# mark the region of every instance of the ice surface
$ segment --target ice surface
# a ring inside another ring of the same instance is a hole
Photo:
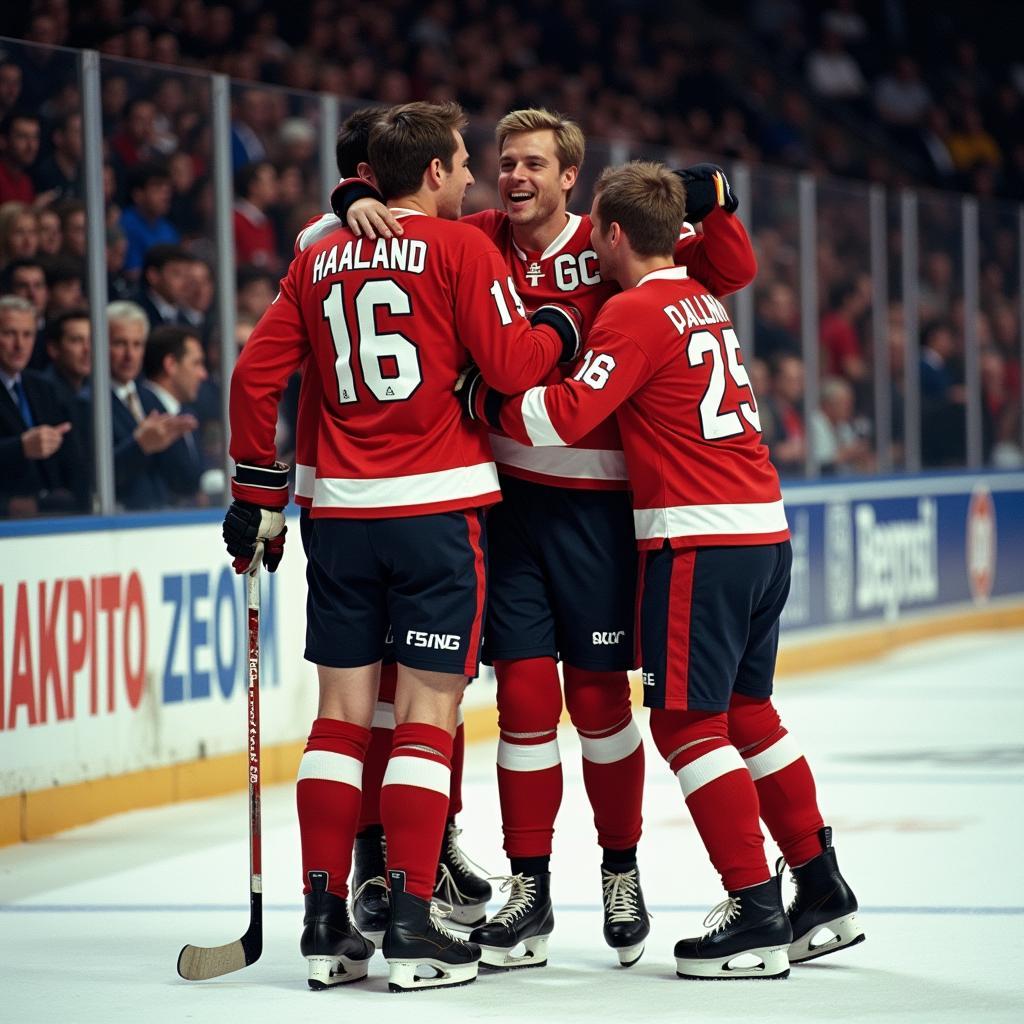
[[[645,829],[639,860],[646,896],[655,916],[645,955],[637,966],[623,971],[601,939],[599,856],[579,771],[579,746],[571,729],[560,734],[567,786],[556,833],[553,873],[557,921],[547,969],[483,976],[471,987],[403,996],[387,994],[385,962],[375,957],[368,982],[315,994],[307,990],[297,943],[301,922],[297,833],[291,787],[275,787],[264,794],[265,951],[259,964],[215,982],[186,983],[175,976],[176,955],[183,943],[218,945],[239,937],[247,922],[246,802],[243,794],[124,815],[37,842],[0,850],[0,1013],[5,1021],[258,1022],[376,1020],[375,1014],[415,1013],[418,1024],[464,1019],[521,1022],[546,1020],[772,1022],[817,1020],[1024,1021],[1024,873],[1020,864],[1024,833],[1024,632],[957,636],[903,651],[879,662],[782,681],[777,700],[784,722],[811,758],[826,819],[835,826],[839,862],[861,901],[867,943],[793,970],[789,981],[700,984],[676,979],[671,949],[677,938],[699,932],[703,915],[722,896],[672,776],[649,742]],[[494,771],[494,743],[484,743],[467,753],[463,850],[493,872],[503,872]]]

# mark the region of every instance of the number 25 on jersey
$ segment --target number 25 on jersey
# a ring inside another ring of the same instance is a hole
[[[720,338],[710,330],[697,331],[692,334],[687,345],[687,357],[690,367],[707,366],[710,355],[710,373],[707,387],[699,404],[699,413],[702,433],[705,439],[711,441],[722,440],[742,434],[748,424],[760,434],[761,425],[748,373],[738,358],[740,344],[734,329],[728,326],[722,330]],[[751,400],[738,402],[738,411],[724,409],[726,390],[726,369],[736,385],[747,390]]]

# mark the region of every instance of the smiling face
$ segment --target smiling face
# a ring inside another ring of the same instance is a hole
[[[499,162],[499,191],[504,208],[513,224],[519,226],[537,226],[551,219],[564,217],[569,192],[575,183],[577,175],[577,167],[560,168],[554,132],[549,130],[510,134],[503,145]]]

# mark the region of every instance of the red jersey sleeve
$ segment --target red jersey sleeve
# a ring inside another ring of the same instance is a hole
[[[632,338],[602,327],[597,323],[588,338],[588,348],[574,375],[557,384],[544,387],[533,387],[524,394],[506,400],[502,407],[500,420],[503,431],[521,444],[532,446],[565,446],[572,445],[606,419],[650,378],[652,369],[648,358]]]
[[[490,385],[501,392],[518,393],[543,380],[558,363],[562,352],[562,342],[555,330],[546,326],[531,328],[523,313],[521,301],[512,286],[507,267],[493,244],[481,237],[481,246],[458,273],[455,300],[456,323],[459,336]]]
[[[273,467],[276,457],[275,440],[278,406],[283,389],[289,377],[301,364],[311,350],[297,295],[295,269],[301,261],[295,261],[281,284],[280,293],[260,320],[243,349],[231,377],[230,398],[231,456],[236,463],[257,467]],[[282,506],[287,503],[287,491],[271,490],[232,481],[232,497],[257,504]]]
[[[674,261],[676,265],[687,267],[689,276],[703,284],[714,296],[723,297],[744,287],[754,279],[757,269],[756,257],[749,237],[740,219],[717,206],[702,221],[703,233],[697,233],[691,225],[686,223],[674,250]]]

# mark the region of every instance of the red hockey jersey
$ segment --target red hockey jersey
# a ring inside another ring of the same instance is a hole
[[[501,428],[523,446],[567,446],[586,434],[599,422],[615,412],[621,432],[633,498],[635,530],[640,549],[660,547],[667,538],[673,546],[767,545],[789,537],[778,478],[762,442],[757,406],[740,354],[739,340],[724,307],[680,266],[650,272],[637,286],[608,300],[592,328],[574,376],[554,386],[535,387],[503,404]]]
[[[371,241],[354,237],[346,228],[327,235],[297,256],[281,284],[281,293],[260,321],[239,357],[231,384],[231,455],[237,463],[261,466],[273,464],[277,405],[286,379],[312,353],[322,383],[313,506],[313,517],[373,518],[424,514],[483,506],[501,499],[486,433],[463,420],[453,390],[457,376],[472,359],[502,389],[522,390],[545,378],[561,355],[562,341],[550,327],[531,328],[518,308],[505,265],[491,242],[475,228],[401,210],[406,234],[400,239]],[[234,497],[265,504],[266,491],[234,481]]]
[[[570,214],[564,231],[541,253],[525,253],[513,239],[511,221],[503,211],[492,210],[466,216],[462,220],[476,225],[493,239],[509,268],[515,286],[528,312],[545,303],[571,304],[580,310],[584,321],[584,337],[606,300],[619,291],[617,284],[601,280],[597,256],[590,244],[592,225],[589,217]],[[492,449],[501,473],[550,486],[596,490],[623,490],[629,487],[618,426],[612,417],[566,448],[533,449],[495,432],[491,436]],[[691,276],[705,285],[714,295],[724,296],[750,283],[756,272],[756,261],[749,238],[740,220],[717,207],[704,221],[704,234],[698,234],[690,224],[684,224],[674,254],[675,263],[687,266]],[[545,383],[555,384],[565,376],[564,368],[557,368]]]

